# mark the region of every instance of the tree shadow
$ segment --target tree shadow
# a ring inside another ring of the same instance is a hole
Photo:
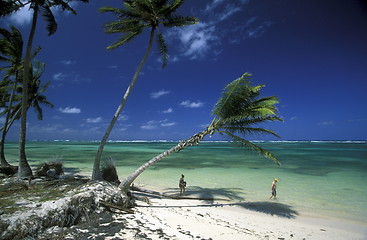
[[[148,206],[151,207],[178,207],[180,208],[185,207],[189,208],[194,207],[213,207],[234,206],[238,206],[244,208],[248,210],[254,211],[266,214],[290,219],[298,216],[299,215],[298,211],[294,210],[292,206],[286,204],[275,202],[266,201],[256,202],[243,202],[246,200],[241,196],[244,195],[242,188],[204,188],[197,186],[190,186],[186,193],[185,197],[204,201],[207,204],[203,204],[184,206],[180,205],[174,206]],[[179,190],[176,188],[166,188],[164,193],[157,197],[160,197],[170,196],[179,197]],[[214,203],[214,201],[240,201],[233,203]],[[153,197],[148,193],[139,193],[140,195],[144,195],[148,197]]]
[[[288,218],[294,218],[299,215],[298,211],[294,210],[290,205],[274,202],[270,202],[265,201],[261,202],[245,202],[230,204],[229,205],[235,206],[239,206],[241,207],[249,210],[267,214],[274,216],[274,215],[279,217]]]
[[[240,195],[244,194],[241,188],[204,188],[197,186],[190,186],[190,187],[186,189],[186,192],[185,197],[194,197],[196,198],[205,199],[204,201],[208,203],[212,203],[217,200],[225,200],[242,201],[245,199]],[[180,191],[176,188],[167,188],[164,193],[166,195],[178,196]]]

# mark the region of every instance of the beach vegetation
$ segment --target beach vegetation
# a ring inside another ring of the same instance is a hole
[[[1,99],[0,101],[2,110],[1,115],[5,115],[5,119],[4,124],[2,129],[2,133],[0,143],[0,161],[2,166],[7,166],[11,165],[6,160],[4,151],[5,139],[7,133],[11,125],[9,123],[11,118],[15,118],[15,111],[13,111],[13,102],[19,101],[19,96],[16,95],[16,89],[21,81],[20,77],[20,73],[23,67],[22,60],[23,39],[21,34],[19,30],[13,26],[10,26],[11,32],[4,28],[0,28],[0,62],[3,64],[0,67],[0,71],[2,71],[4,75],[2,79],[0,85]],[[9,91],[11,93],[9,96]]]
[[[33,175],[32,170],[29,165],[26,156],[26,134],[28,101],[30,76],[31,63],[33,48],[33,43],[39,14],[42,14],[47,24],[47,30],[49,36],[55,33],[57,29],[57,23],[53,13],[54,8],[60,9],[63,11],[67,11],[76,14],[76,12],[70,5],[70,0],[30,0],[25,2],[19,1],[13,1],[7,2],[5,8],[1,10],[1,16],[7,15],[24,7],[29,7],[29,9],[33,10],[31,27],[26,47],[26,51],[23,66],[24,69],[23,74],[21,110],[21,122],[19,142],[19,169],[18,173],[19,177],[32,177]],[[88,2],[88,0],[77,0],[83,2]]]
[[[109,34],[120,34],[120,38],[114,43],[107,47],[108,50],[113,50],[133,40],[137,36],[141,34],[146,29],[150,30],[147,48],[143,57],[140,62],[126,91],[101,141],[95,158],[92,176],[93,180],[102,180],[100,168],[100,163],[104,147],[113,128],[131,92],[135,85],[139,75],[147,59],[151,52],[154,39],[158,41],[163,69],[166,66],[168,58],[167,49],[168,49],[161,30],[161,26],[166,27],[179,27],[194,24],[198,21],[195,17],[177,15],[176,12],[185,0],[175,0],[171,1],[165,0],[125,0],[122,8],[118,8],[106,6],[99,9],[100,13],[112,13],[117,16],[117,20],[110,23],[105,24],[105,32]]]
[[[15,71],[15,75],[13,81],[9,79],[12,77],[11,72],[13,68],[8,69],[4,78],[1,85],[2,85],[4,89],[10,89],[11,94],[6,94],[7,98],[4,97],[4,110],[3,112],[6,116],[3,128],[1,128],[2,132],[0,150],[1,162],[3,166],[9,166],[5,158],[5,139],[8,132],[11,127],[16,120],[19,120],[22,105],[21,102],[21,93],[23,87],[20,80],[18,79],[22,79],[23,74],[23,68],[21,64],[18,70]],[[32,107],[35,111],[39,120],[43,120],[43,111],[40,105],[44,105],[52,108],[54,105],[48,101],[46,96],[44,95],[50,83],[50,80],[44,84],[41,83],[41,78],[44,72],[45,68],[45,64],[35,59],[34,59],[29,70],[30,81],[28,86],[29,90],[27,106],[27,110]],[[38,52],[37,50],[34,54],[34,57]]]
[[[215,105],[212,111],[214,117],[210,125],[204,130],[183,141],[179,142],[177,145],[149,160],[127,177],[118,187],[124,192],[128,192],[131,185],[136,178],[149,167],[173,153],[178,152],[188,147],[199,144],[205,136],[210,136],[216,133],[225,137],[232,142],[238,143],[242,146],[253,150],[280,165],[280,161],[270,152],[253,143],[246,139],[249,135],[260,134],[265,134],[279,137],[276,133],[271,130],[260,127],[257,125],[269,122],[278,121],[283,121],[278,115],[276,106],[278,99],[276,96],[260,97],[260,91],[265,85],[252,86],[250,80],[251,74],[245,73],[239,78],[228,84],[225,88],[222,96]]]
[[[1,28],[0,33],[2,37],[0,40],[1,45],[0,52],[0,60],[3,64],[0,69],[5,74],[0,84],[1,90],[3,94],[1,99],[3,110],[1,114],[6,115],[3,127],[1,128],[2,132],[1,139],[0,152],[1,166],[7,166],[9,165],[5,158],[5,150],[4,152],[5,139],[8,132],[15,120],[19,120],[20,116],[21,108],[22,79],[24,74],[22,53],[23,45],[23,39],[21,33],[17,28],[10,26],[11,31]],[[45,64],[34,59],[31,64],[29,75],[30,76],[27,109],[31,107],[35,109],[38,119],[42,120],[43,117],[41,105],[45,105],[50,107],[54,107],[43,94],[47,89],[50,83],[49,81],[45,84],[41,86],[41,76],[44,74]],[[37,47],[32,56],[33,59],[40,51],[40,47]]]

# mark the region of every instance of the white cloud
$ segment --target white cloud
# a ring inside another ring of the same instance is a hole
[[[169,127],[173,126],[177,124],[176,122],[169,122],[168,119],[163,119],[165,120],[155,121],[153,120],[149,121],[141,126],[140,128],[145,130],[149,130],[156,129],[160,127]]]
[[[33,10],[29,8],[29,4],[25,5],[27,6],[21,8],[16,12],[12,13],[7,19],[12,24],[19,26],[21,26],[31,24],[32,19],[33,15]],[[71,13],[68,11],[62,11],[62,7],[51,7],[51,10],[56,19],[60,14],[61,13],[65,13],[62,15],[66,15]],[[71,8],[76,9],[80,3],[75,2],[72,2],[68,3]],[[20,0],[20,2],[27,3],[30,1]]]
[[[181,102],[180,105],[188,108],[196,108],[203,107],[204,105],[204,103],[199,101],[195,102],[191,102],[190,100],[188,100]]]
[[[27,6],[22,8],[19,11],[15,12],[11,15],[9,17],[9,21],[13,23],[14,25],[21,26],[30,24],[32,19],[33,11],[34,10],[29,10],[29,7]]]
[[[129,117],[128,116],[123,114],[124,115],[120,115],[118,119],[118,121],[123,121],[128,120]]]
[[[321,126],[327,126],[334,125],[334,122],[332,121],[321,121],[323,122],[319,122],[318,125]]]
[[[233,7],[228,5],[226,8],[226,12],[225,10],[224,12],[221,16],[220,19],[221,21],[225,20],[235,13],[241,11],[241,8],[237,7]]]
[[[61,73],[57,73],[53,75],[53,80],[57,81],[61,81],[66,77],[63,73],[59,72]]]
[[[179,61],[180,60],[179,57],[175,56],[171,56],[173,57],[169,56],[168,61],[174,63]]]
[[[173,109],[172,108],[168,108],[167,110],[162,111],[162,113],[166,114],[174,112],[173,111]]]
[[[74,60],[63,60],[59,62],[65,65],[75,65],[76,63],[76,61]]]
[[[141,126],[140,128],[146,130],[150,130],[155,129],[157,128],[157,124],[156,121],[150,121],[146,123]]]
[[[196,24],[174,29],[167,32],[167,36],[169,40],[178,39],[181,48],[179,56],[183,56],[192,59],[203,59],[214,53],[221,53],[216,48],[221,45],[221,42],[226,35],[223,31],[218,31],[219,25],[223,25],[223,22],[227,20],[236,13],[240,12],[248,0],[234,1],[218,0],[210,1],[203,12],[204,14],[203,18]],[[228,31],[232,31],[232,25],[228,20],[225,27],[221,26],[220,29],[228,28]]]
[[[176,125],[176,123],[174,122],[167,122],[159,124],[163,127],[170,127]]]
[[[88,123],[98,123],[102,122],[102,118],[100,117],[96,117],[98,118],[88,118],[84,120]]]
[[[294,116],[290,118],[291,121],[296,120],[299,118],[296,116]]]
[[[152,92],[150,95],[152,96],[150,97],[156,99],[162,96],[166,95],[170,93],[170,91],[162,90],[161,90],[157,92]]]
[[[174,34],[178,36],[180,43],[181,41],[183,55],[192,59],[199,59],[204,57],[209,51],[212,47],[212,45],[218,43],[218,38],[215,33],[216,28],[212,25],[207,24],[200,21],[199,23],[181,28],[175,30]]]
[[[65,73],[59,72],[60,73],[55,73],[53,76],[53,80],[60,82],[58,83],[66,81],[73,83],[90,83],[91,81],[91,79],[90,78],[82,77],[81,75],[74,72],[69,73]]]
[[[251,25],[247,27],[246,34],[248,38],[257,38],[264,34],[265,32],[273,23],[269,21],[264,21],[266,22],[259,23],[255,22],[257,23],[251,24]]]
[[[67,107],[65,108],[59,108],[59,111],[63,113],[77,114],[81,113],[81,110],[77,108],[73,107]]]

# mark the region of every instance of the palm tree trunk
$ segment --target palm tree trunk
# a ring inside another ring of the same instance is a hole
[[[154,37],[154,29],[152,29],[150,35],[149,44],[145,54],[138,67],[134,75],[132,80],[125,93],[122,100],[113,117],[108,127],[104,136],[103,137],[98,150],[96,156],[93,169],[92,178],[94,180],[102,180],[102,177],[100,169],[100,162],[102,155],[103,150],[105,145],[112,130],[118,118],[118,117],[122,111],[127,100],[132,90],[136,83],[138,77],[151,51]]]
[[[11,115],[11,111],[12,105],[13,100],[17,82],[16,81],[18,78],[17,73],[15,79],[13,88],[11,96],[10,95],[8,110],[4,125],[4,126],[0,143],[0,157],[1,165],[4,166],[9,166],[10,164],[6,161],[5,154],[5,149],[4,151],[5,145],[5,138],[8,131],[9,120]]]
[[[153,165],[164,158],[175,152],[178,152],[185,148],[187,148],[195,144],[199,144],[204,137],[209,134],[210,134],[210,130],[207,129],[194,135],[190,138],[186,140],[182,141],[175,146],[151,159],[141,166],[126,178],[119,186],[120,190],[126,193],[128,192],[130,186],[137,177],[149,167]]]
[[[29,72],[31,56],[32,49],[32,45],[36,28],[38,13],[38,4],[35,4],[33,10],[34,10],[33,14],[32,25],[30,33],[27,44],[25,60],[24,59],[23,78],[22,100],[21,113],[21,122],[19,146],[19,177],[23,178],[25,177],[29,177],[33,176],[32,171],[28,163],[25,150],[26,146],[26,128],[27,120],[28,98]]]

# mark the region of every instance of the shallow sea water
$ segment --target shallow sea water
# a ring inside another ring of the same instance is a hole
[[[252,151],[240,148],[230,143],[224,142],[205,142],[171,155],[147,170],[137,179],[136,183],[172,193],[178,191],[178,180],[183,173],[187,182],[187,194],[193,194],[206,193],[218,198],[228,198],[235,202],[243,201],[257,203],[269,202],[271,181],[275,178],[279,178],[277,202],[288,206],[301,214],[317,215],[367,223],[367,142],[347,142],[343,141],[329,142],[305,142],[258,142],[260,146],[270,151],[281,160],[281,167]],[[27,147],[27,157],[32,167],[36,166],[40,163],[58,159],[63,162],[66,171],[91,175],[95,155],[99,144],[95,142],[78,142],[56,141],[54,142],[28,142]],[[175,145],[177,142],[110,142],[105,148],[103,159],[112,159],[116,165],[121,180],[146,161]],[[6,143],[6,155],[9,163],[17,165],[18,153],[18,145],[14,143]]]

